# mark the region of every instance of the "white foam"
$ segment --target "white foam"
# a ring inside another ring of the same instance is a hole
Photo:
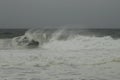
[[[37,30],[32,30],[34,31],[29,31],[25,33],[26,34],[20,37],[14,38],[13,37],[13,42],[12,40],[14,47],[21,47],[26,48],[27,45],[33,40],[39,42],[39,48],[52,49],[68,50],[73,50],[88,49],[119,49],[120,47],[119,42],[120,44],[120,39],[114,39],[109,36],[100,37],[90,36],[85,36],[78,34],[71,33],[69,34],[64,30],[60,30],[53,32],[55,33],[50,33],[50,34],[44,31],[45,30],[41,31]],[[24,39],[27,38],[27,40]]]
[[[0,49],[25,49],[29,48],[29,44],[33,41],[32,40],[39,42],[39,48],[42,49],[40,48],[55,50],[73,50],[90,49],[120,49],[120,44],[119,46],[120,40],[120,39],[114,39],[109,36],[100,37],[90,36],[84,36],[79,34],[75,34],[74,31],[72,34],[72,32],[68,34],[65,30],[58,30],[52,33],[49,33],[43,30],[44,31],[36,30],[30,30],[32,31],[27,31],[25,34],[25,35],[13,38],[11,42],[11,39],[0,39]],[[33,46],[37,46],[37,45],[33,43]]]
[[[81,36],[79,35],[75,37],[71,39],[70,39],[63,41],[65,40],[58,41],[60,40],[51,40],[50,42],[43,45],[43,48],[51,49],[56,50],[56,49],[59,50],[73,50],[88,49],[120,49],[120,44],[119,46],[120,40],[120,39],[115,40],[108,36],[104,37],[93,37],[95,36],[91,37],[87,36]]]
[[[12,45],[12,42],[11,44],[12,40],[10,39],[0,39],[0,49],[11,49]]]
[[[7,79],[10,80],[19,80],[20,78],[24,80],[41,80],[39,79],[46,80],[62,80],[60,79],[67,80],[65,79],[71,80],[69,79],[78,80],[86,79],[91,80],[89,79],[98,80],[104,79],[107,80],[119,80],[120,78],[119,76],[120,70],[119,71],[120,63],[119,65],[120,59],[120,53],[119,55],[120,50],[104,50],[106,49],[98,50],[93,50],[95,49],[87,50],[73,51],[69,51],[45,50],[41,50],[35,49],[37,50],[1,50],[0,53],[0,76],[1,80]]]
[[[120,69],[119,71],[120,65],[120,47],[119,42],[120,44],[120,39],[114,39],[109,36],[101,37],[90,36],[72,35],[71,34],[67,36],[67,39],[59,39],[61,35],[65,34],[64,30],[56,32],[54,32],[51,36],[47,42],[46,39],[48,39],[48,35],[46,33],[37,31],[29,32],[22,36],[11,40],[7,39],[0,39],[0,48],[2,49],[6,48],[17,47],[16,45],[20,42],[21,46],[22,47],[29,43],[32,39],[33,40],[43,43],[41,42],[45,43],[38,48],[34,49],[26,49],[26,47],[23,48],[25,49],[20,50],[19,48],[16,50],[0,50],[0,80],[120,80]],[[24,42],[24,37],[27,37],[28,42]],[[12,45],[11,44],[12,41]]]

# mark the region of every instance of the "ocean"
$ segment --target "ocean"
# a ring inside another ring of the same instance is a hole
[[[67,29],[68,28],[64,29],[41,28],[37,28],[35,29],[0,29],[0,80],[120,80],[120,49],[120,29],[73,29],[75,28]]]

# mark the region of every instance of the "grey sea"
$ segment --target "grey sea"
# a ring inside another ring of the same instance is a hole
[[[120,80],[120,29],[60,29],[39,28],[35,29],[0,29],[0,80]]]

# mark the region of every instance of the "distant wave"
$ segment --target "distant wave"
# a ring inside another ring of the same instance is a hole
[[[95,36],[98,35],[87,30],[80,30],[82,31],[77,30],[59,29],[31,29],[27,31],[23,36],[19,36],[12,39],[12,46],[13,48],[22,49],[27,49],[25,48],[31,49],[36,48],[41,49],[39,48],[52,49],[56,49],[67,50],[71,50],[88,49],[119,49],[120,47],[119,42],[120,44],[120,39],[114,39],[110,36],[109,35],[100,37]],[[86,34],[87,32],[87,36]]]
[[[119,37],[120,31],[120,30],[100,30],[92,29],[94,30],[88,29],[82,29],[84,30],[78,29],[56,29],[43,28],[39,29],[31,29],[25,32],[25,34],[21,36],[15,37],[11,39],[0,39],[0,49],[35,49],[33,48],[41,49],[45,49],[68,50],[72,50],[89,49],[120,49],[120,44],[119,46],[120,40],[120,35]]]

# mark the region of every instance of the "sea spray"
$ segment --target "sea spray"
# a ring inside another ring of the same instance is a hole
[[[119,71],[120,65],[120,47],[119,42],[120,44],[120,39],[118,35],[117,34],[117,38],[113,37],[116,33],[120,33],[113,30],[112,32],[115,32],[115,34],[109,35],[112,34],[107,32],[107,31],[103,33],[98,30],[96,32],[92,32],[88,30],[61,30],[41,29],[37,29],[35,30],[28,30],[25,34],[21,36],[17,36],[11,39],[0,39],[0,80],[120,80],[119,73],[120,75],[120,69]],[[38,44],[39,42],[39,45],[35,45]]]
[[[75,30],[69,30],[65,29],[64,31],[64,29],[60,30],[42,29],[35,29],[31,30],[28,30],[25,34],[25,35],[13,38],[12,42],[14,46],[14,47],[23,48],[31,48],[31,49],[36,47],[40,49],[41,48],[57,49],[68,50],[66,49],[71,50],[72,48],[72,50],[89,49],[119,49],[120,47],[119,42],[120,44],[120,39],[115,39],[110,36],[96,37],[98,36],[87,34],[89,35],[80,34],[79,32],[75,32]]]

